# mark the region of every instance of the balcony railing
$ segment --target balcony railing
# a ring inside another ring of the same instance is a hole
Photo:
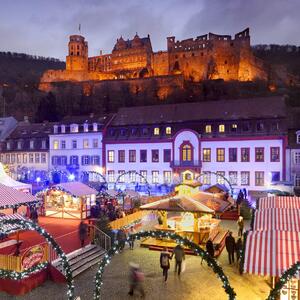
[[[190,161],[186,161],[174,160],[175,161],[171,161],[170,166],[170,167],[174,168],[172,167],[201,167],[201,161],[197,160]]]

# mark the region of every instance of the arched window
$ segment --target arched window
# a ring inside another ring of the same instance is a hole
[[[192,161],[192,146],[188,144],[184,144],[182,147],[182,161]]]

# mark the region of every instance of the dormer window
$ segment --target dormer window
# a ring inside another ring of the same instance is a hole
[[[154,128],[154,135],[159,135],[160,134],[160,130],[159,127],[155,127],[157,128]]]
[[[22,141],[18,141],[17,145],[17,149],[20,150],[22,149]]]
[[[34,140],[30,140],[30,149],[34,149]]]
[[[78,131],[78,124],[71,124],[70,127],[70,132],[73,133],[77,133]]]
[[[93,131],[98,131],[98,124],[97,123],[93,123]]]
[[[11,148],[11,143],[9,142],[7,142],[6,146],[7,144],[7,150],[10,150]]]
[[[54,132],[55,134],[58,133],[58,127],[59,126],[55,125],[54,125],[53,129],[54,127]]]
[[[88,132],[88,124],[86,123],[85,122],[83,126],[84,132]]]
[[[231,125],[231,130],[232,132],[236,132],[238,127],[239,126],[235,123]]]
[[[263,131],[264,130],[264,126],[263,122],[258,122],[256,125],[257,132],[258,131]]]
[[[219,131],[220,133],[224,133],[225,131],[225,125],[224,124],[220,124],[219,127]]]
[[[61,125],[61,133],[65,133],[65,125]]]
[[[42,140],[42,149],[46,149],[46,140]]]
[[[210,125],[206,125],[205,128],[205,133],[211,133],[212,131],[212,126]]]
[[[166,127],[166,135],[171,135],[171,127]]]

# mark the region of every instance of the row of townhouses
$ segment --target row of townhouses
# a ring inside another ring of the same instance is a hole
[[[300,190],[300,131],[289,128],[288,115],[285,101],[282,97],[252,98],[251,99],[210,101],[198,103],[190,103],[122,108],[115,114],[103,116],[69,117],[58,123],[31,124],[27,120],[14,124],[14,129],[3,127],[11,118],[1,118],[2,145],[0,158],[15,179],[33,181],[42,181],[54,174],[61,176],[61,180],[81,180],[87,176],[89,180],[106,180],[110,186],[129,185],[142,186],[146,184],[153,187],[170,186],[184,179],[197,179],[206,184],[230,182],[233,188],[238,189],[245,188],[250,191],[257,191],[275,189],[286,184]]]

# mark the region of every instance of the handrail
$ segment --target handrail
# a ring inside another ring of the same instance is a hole
[[[93,224],[88,224],[89,227],[93,228],[93,239],[95,239],[96,235],[96,231],[100,236],[100,246],[106,250],[106,251],[110,250],[111,246],[111,237],[96,226]],[[103,236],[104,238],[104,246],[103,243]]]

